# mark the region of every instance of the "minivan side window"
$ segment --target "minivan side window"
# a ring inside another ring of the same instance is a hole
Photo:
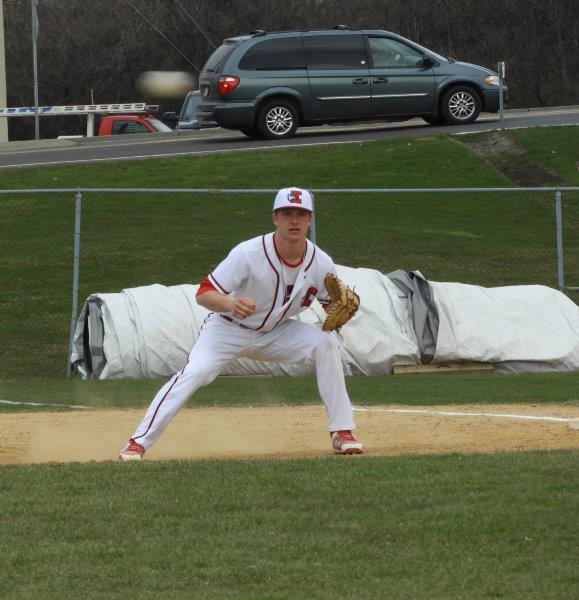
[[[267,40],[257,43],[248,50],[239,63],[239,68],[243,70],[278,70],[305,69],[305,57],[300,37],[289,37]]]
[[[368,41],[370,46],[373,64],[374,68],[413,67],[420,66],[424,56],[418,51],[397,40],[384,37],[370,37]]]
[[[333,69],[346,70],[363,68],[367,68],[367,58],[362,36],[350,34],[348,35],[304,36],[303,38],[307,59],[308,69]]]

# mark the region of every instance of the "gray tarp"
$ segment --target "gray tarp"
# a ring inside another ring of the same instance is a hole
[[[438,311],[434,301],[431,286],[418,271],[411,271],[397,270],[387,275],[390,279],[403,293],[406,299],[408,312],[411,317],[419,347],[422,364],[429,364],[435,356],[439,325]]]

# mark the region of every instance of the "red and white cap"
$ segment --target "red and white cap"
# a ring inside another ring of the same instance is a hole
[[[279,190],[276,195],[273,208],[274,211],[283,208],[297,208],[305,210],[309,212],[313,212],[313,206],[311,194],[306,190],[295,187],[291,187],[289,188],[284,188]]]

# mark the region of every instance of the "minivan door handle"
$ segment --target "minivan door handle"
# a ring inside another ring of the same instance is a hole
[[[352,81],[354,84],[359,85],[368,84],[368,78],[354,78]]]
[[[378,83],[376,84],[383,83],[387,83],[388,81],[388,77],[376,77],[374,78],[373,79],[373,83]]]

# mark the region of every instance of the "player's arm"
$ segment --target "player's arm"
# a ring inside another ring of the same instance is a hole
[[[228,313],[240,320],[245,319],[254,313],[256,308],[254,301],[248,297],[237,297],[231,292],[240,288],[242,284],[249,274],[249,263],[242,246],[238,244],[229,254],[201,283],[196,295],[198,304],[213,312]]]
[[[213,291],[208,291],[196,297],[197,303],[210,311],[222,313],[231,313],[238,319],[244,319],[252,315],[255,311],[255,303],[248,297],[237,298],[230,295],[224,295],[215,290]]]
[[[231,313],[238,319],[245,319],[255,312],[255,303],[248,297],[237,298],[230,294],[229,295],[223,294],[216,289],[207,277],[202,282],[196,294],[196,300],[199,305],[213,312],[226,313]]]

